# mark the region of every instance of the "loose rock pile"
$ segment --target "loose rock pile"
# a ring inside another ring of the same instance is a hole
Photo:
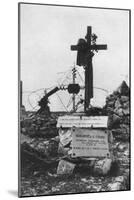
[[[108,189],[109,191],[118,190],[122,190],[124,187],[124,183],[129,186],[130,166],[130,138],[130,90],[128,86],[124,80],[121,85],[110,95],[106,98],[106,104],[104,108],[105,109],[106,109],[109,116],[108,126],[111,131],[113,135],[114,140],[113,147],[113,152],[115,157],[118,162],[120,174],[121,176],[118,177],[113,180],[113,182],[108,185]]]
[[[57,136],[58,134],[56,126],[57,120],[56,122],[56,117],[52,115],[35,114],[35,113],[21,121],[21,133],[25,134],[23,135],[28,135],[30,137],[34,137],[51,138]]]
[[[32,114],[28,116],[24,119],[21,122],[21,155],[26,154],[39,160],[41,160],[45,162],[46,163],[50,163],[57,159],[58,153],[58,147],[59,141],[58,132],[56,126],[57,121],[56,118],[58,118],[54,115],[49,113],[49,114],[44,113],[40,114],[32,113]]]
[[[50,163],[52,161],[56,161],[56,158],[58,155],[58,138],[54,138],[50,140],[49,138],[49,140],[45,140],[42,138],[35,138],[33,139],[24,141],[21,145],[21,152],[24,153],[31,155],[31,156],[36,158],[37,159],[41,160],[47,163]]]
[[[129,112],[130,107],[129,102],[130,102],[129,95],[130,91],[125,81],[123,81],[121,85],[118,87],[116,91],[115,91],[110,95],[106,98],[106,104],[104,108],[107,112],[109,116],[109,120],[108,125],[109,129],[111,129],[114,137],[115,138],[118,140],[129,141],[129,136],[130,136],[129,132],[130,120],[130,110]]]

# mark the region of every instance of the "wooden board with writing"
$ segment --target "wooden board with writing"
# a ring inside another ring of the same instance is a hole
[[[83,128],[107,128],[108,116],[72,116],[66,115],[68,116],[61,116],[58,118],[57,127],[70,128],[74,126],[76,127]]]
[[[109,154],[108,135],[106,131],[105,133],[105,130],[93,129],[84,129],[76,128],[73,130],[72,139],[72,157],[106,157],[108,154],[109,156]]]

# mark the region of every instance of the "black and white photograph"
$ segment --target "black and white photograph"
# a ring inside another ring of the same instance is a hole
[[[130,95],[131,91],[130,76],[131,65],[130,58],[130,49],[131,9],[107,8],[65,5],[58,5],[30,3],[18,3],[18,16],[19,74],[19,142],[19,169],[18,185],[19,197],[26,197],[60,195],[90,193],[107,192],[128,191],[131,189],[130,178],[131,151],[130,150],[131,132],[130,125]]]

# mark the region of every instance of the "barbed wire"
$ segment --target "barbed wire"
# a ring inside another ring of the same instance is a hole
[[[33,104],[31,102],[31,98],[30,100],[31,95],[36,94],[39,98],[40,99],[43,94],[44,96],[45,92],[45,91],[50,90],[55,87],[57,86],[52,86],[48,88],[41,88],[31,91],[23,91],[23,94],[28,94],[27,100],[29,104],[32,109],[32,110],[36,110],[35,109],[38,105],[37,103],[34,107]],[[61,82],[57,80],[58,87],[60,88],[65,83],[69,80],[71,80],[70,72],[72,75],[72,68],[75,66],[71,66],[69,70],[65,72],[59,72],[60,75],[60,73],[64,74],[65,78],[64,76],[62,80],[61,81]],[[68,103],[66,107],[62,100],[60,96],[56,93],[56,94],[60,101],[63,106],[68,113],[68,109],[67,108],[71,105],[72,101],[72,97],[70,98]],[[84,82],[84,80],[79,71],[78,72],[78,68],[76,65],[75,67],[77,71],[77,73],[81,81]],[[100,90],[101,90],[107,93],[107,94],[109,93],[108,90],[104,89],[105,88],[97,87],[96,86],[93,88]],[[38,92],[41,92],[39,91],[43,91],[42,94],[38,94]],[[81,89],[85,89],[84,85],[82,88],[81,86]]]
[[[68,111],[66,107],[62,101],[59,95],[56,93],[56,94],[58,97],[63,106],[68,113]]]

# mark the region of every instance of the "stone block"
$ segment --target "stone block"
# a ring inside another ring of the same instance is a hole
[[[110,171],[112,163],[112,160],[109,158],[104,158],[106,159],[98,160],[96,161],[94,167],[94,171],[93,169],[94,173],[101,175],[105,175],[108,174],[109,170]]]
[[[122,189],[122,183],[118,182],[116,182],[108,184],[108,191],[117,191]]]
[[[58,175],[68,174],[72,174],[76,164],[74,164],[70,162],[64,160],[60,160],[58,165],[57,172]]]
[[[124,176],[119,176],[115,178],[115,182],[118,182],[123,183],[125,180]]]

